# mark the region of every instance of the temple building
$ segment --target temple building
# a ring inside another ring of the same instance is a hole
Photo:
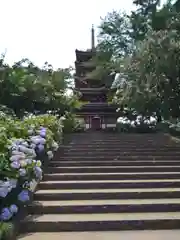
[[[76,54],[75,69],[76,69],[75,76],[75,89],[81,93],[80,101],[85,103],[81,108],[76,110],[76,113],[79,118],[83,118],[85,121],[87,129],[98,130],[109,128],[113,128],[116,127],[116,122],[118,117],[118,113],[116,111],[117,107],[113,105],[108,103],[108,94],[110,90],[111,85],[114,79],[114,75],[109,74],[109,75],[105,77],[107,79],[96,79],[88,77],[88,74],[92,72],[96,67],[91,59],[96,55],[95,40],[94,29],[92,26],[91,35],[91,49],[85,51],[75,50]],[[107,80],[108,77],[108,82]]]

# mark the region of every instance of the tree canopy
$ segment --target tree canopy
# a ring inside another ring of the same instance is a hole
[[[46,62],[42,68],[35,66],[31,61],[27,59],[23,59],[15,64],[11,67],[4,63],[4,56],[2,55],[0,63],[0,103],[1,107],[5,106],[10,109],[14,111],[16,115],[21,116],[26,112],[33,113],[37,112],[40,113],[44,113],[48,111],[55,111],[61,115],[75,105],[77,99],[75,95],[67,95],[67,90],[71,88],[72,77],[70,68],[54,70],[52,66]]]
[[[108,14],[101,22],[99,29],[99,42],[97,47],[102,58],[96,59],[99,66],[103,64],[113,71],[120,74],[113,85],[118,89],[114,97],[114,101],[120,105],[121,109],[125,107],[132,110],[132,109],[143,115],[150,116],[155,115],[165,119],[172,117],[180,117],[180,27],[180,8],[177,8],[179,0],[174,4],[168,0],[162,7],[159,0],[134,0],[133,3],[137,8],[129,14],[118,11],[114,11]],[[108,59],[103,57],[108,55]]]

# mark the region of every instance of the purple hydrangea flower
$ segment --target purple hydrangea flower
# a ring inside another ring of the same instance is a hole
[[[27,163],[28,165],[32,164],[32,159],[27,159]]]
[[[9,183],[11,184],[12,188],[16,188],[17,184],[17,179],[9,179]]]
[[[8,188],[2,187],[0,189],[0,197],[4,197],[3,198],[7,196],[9,191]]]
[[[46,131],[46,128],[44,127],[40,127],[41,132],[42,131]]]
[[[42,178],[42,169],[40,167],[36,166],[34,168],[34,172],[37,178],[40,179]]]
[[[17,169],[21,168],[20,167],[20,163],[17,161],[15,161],[10,164],[12,168]]]
[[[27,172],[26,171],[24,168],[20,168],[22,169],[19,169],[19,175],[21,176],[25,176]]]
[[[44,151],[44,145],[40,144],[38,146],[38,152],[40,152]]]
[[[14,162],[12,161],[18,161],[20,157],[19,155],[14,155],[10,157],[10,161]]]
[[[22,202],[25,202],[30,200],[29,194],[28,190],[23,190],[18,196],[18,200]]]
[[[14,204],[12,204],[9,209],[10,209],[11,213],[17,213],[18,211],[18,207]]]
[[[36,145],[37,144],[31,143],[30,146],[32,149],[35,149]]]
[[[27,153],[28,149],[26,146],[21,145],[20,147],[19,145],[19,151],[25,153]]]
[[[41,137],[45,138],[46,136],[46,128],[41,128],[40,133],[39,133]]]
[[[13,215],[11,211],[7,208],[3,208],[1,214],[0,215],[0,219],[5,221],[9,220],[12,216]]]

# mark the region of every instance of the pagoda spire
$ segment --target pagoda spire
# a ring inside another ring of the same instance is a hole
[[[95,36],[94,25],[92,25],[91,34],[91,47],[93,51],[95,48]]]

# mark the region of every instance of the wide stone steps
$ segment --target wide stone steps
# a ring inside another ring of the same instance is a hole
[[[54,181],[52,180],[58,181],[56,180],[67,181],[73,181],[84,180],[82,181],[91,180],[125,180],[132,179],[130,180],[143,179],[179,179],[180,177],[180,172],[176,171],[172,171],[174,172],[145,172],[147,173],[139,172],[132,172],[114,173],[110,173],[112,172],[106,173],[101,172],[99,173],[53,173],[45,174],[44,179],[47,180]]]
[[[61,157],[61,160],[64,161],[72,161],[81,160],[83,161],[90,160],[98,161],[103,160],[101,161],[107,160],[111,161],[122,160],[155,160],[153,161],[158,160],[180,160],[180,155],[170,156],[172,155],[166,156],[168,155],[161,156],[163,155],[155,156],[151,155],[151,153],[148,154],[150,155],[138,155],[120,156],[116,155],[110,156],[111,155],[97,156],[89,156],[85,154],[81,156],[76,156],[72,155],[66,156]]]
[[[165,187],[167,188],[136,188],[130,189],[132,188],[124,189],[61,189],[63,190],[55,189],[46,189],[40,190],[36,193],[35,200],[38,201],[47,200],[45,201],[56,200],[78,200],[99,199],[145,199],[166,198],[179,198],[180,194],[180,188],[171,188]]]
[[[112,172],[110,173],[115,173],[134,172],[160,172],[158,171],[167,172],[171,172],[176,171],[180,172],[180,165],[173,165],[165,166],[161,165],[157,166],[135,166],[131,165],[133,166],[98,166],[74,167],[50,167],[49,169],[49,173],[93,173],[97,173],[101,172],[106,173]]]
[[[52,233],[44,232],[39,232],[31,234],[21,236],[20,239],[23,240],[37,240],[41,239],[46,240],[52,239],[50,240],[69,240],[73,238],[75,240],[85,240],[83,239],[90,240],[107,240],[111,239],[116,240],[145,240],[143,239],[150,240],[167,240],[171,239],[175,240],[179,240],[180,232],[180,230],[162,230],[156,231],[158,230],[150,231],[149,230],[143,231],[139,231],[135,230],[137,231],[108,231],[102,232],[104,231],[98,232],[100,231],[86,232],[56,232]]]
[[[121,147],[123,147],[123,151],[131,151],[129,152],[137,151],[141,152],[148,151],[155,151],[166,152],[170,151],[171,152],[175,151],[179,151],[179,146],[171,146],[167,145],[166,148],[163,144],[163,146],[158,146],[156,145],[152,146],[152,143],[150,146],[146,145],[142,146],[136,145],[138,146],[129,146],[125,145],[121,146],[119,143],[117,146],[113,144],[109,149],[108,145],[109,147],[108,143],[107,146],[98,146],[97,144],[88,146],[90,145],[85,146],[73,147],[67,146],[69,147],[64,148],[66,151],[71,152],[88,151],[90,150],[98,152],[103,152],[103,151],[107,152],[112,151],[110,152],[116,151],[120,152],[122,151]],[[96,149],[95,147],[96,145]]]
[[[83,143],[85,144],[74,144],[62,147],[66,151],[72,150],[73,151],[95,150],[97,150],[93,148],[100,148],[100,150],[102,150],[106,149],[107,152],[110,149],[118,149],[122,148],[126,150],[127,149],[129,150],[140,149],[140,150],[144,148],[147,149],[153,150],[154,149],[160,149],[167,148],[171,150],[176,149],[178,149],[178,145],[171,144],[159,143],[132,143],[134,144],[129,143],[125,143],[121,142],[115,143],[111,142],[113,143],[101,144],[96,143],[92,144]]]
[[[77,157],[84,157],[84,155],[91,157],[96,157],[97,159],[100,155],[102,158],[105,154],[105,156],[116,157],[118,154],[119,158],[131,156],[132,157],[134,156],[139,157],[143,157],[147,155],[151,155],[153,157],[159,157],[157,156],[164,157],[179,157],[180,155],[180,151],[168,152],[160,152],[146,151],[142,152],[134,151],[127,151],[125,152],[121,151],[117,152],[119,153],[111,151],[107,152],[100,152],[90,151],[85,153],[81,152],[80,153],[76,152],[72,153],[70,152],[66,152],[63,154],[65,158],[66,157],[72,157],[70,156]]]
[[[164,179],[160,180],[156,179],[155,180],[150,179],[151,180],[111,180],[83,181],[45,181],[41,182],[39,188],[42,189],[97,189],[95,188],[102,189],[100,188],[108,189],[112,189],[137,188],[145,188],[143,187],[150,188],[154,188],[161,187],[159,188],[174,187],[180,187],[180,179]]]
[[[81,166],[79,167],[92,166],[132,166],[130,165],[137,166],[144,166],[142,165],[151,166],[157,166],[161,165],[168,166],[176,165],[180,164],[180,160],[158,160],[154,161],[150,160],[143,161],[145,160],[124,160],[126,161],[120,160],[116,160],[110,161],[106,160],[102,161],[96,161],[88,160],[84,161],[79,160],[75,161],[51,161],[51,167],[70,167],[68,166],[74,167]]]
[[[180,146],[176,143],[172,142],[170,138],[161,134],[126,134],[118,135],[98,133],[98,134],[85,133],[85,134],[74,135],[70,144],[59,150],[54,158],[51,162],[47,173],[44,174],[43,181],[39,184],[38,189],[34,197],[34,202],[28,207],[29,217],[22,222],[22,232],[41,232],[96,231],[144,230],[147,229],[176,229],[180,228]]]
[[[49,214],[37,215],[29,216],[28,224],[25,225],[26,229],[24,227],[22,223],[22,232],[25,230],[31,232],[37,232],[51,231],[55,232],[64,231],[91,231],[124,230],[131,230],[158,229],[175,229],[179,228],[180,224],[180,212],[151,212],[147,213],[114,213],[78,214]]]
[[[150,207],[152,212],[166,212],[167,210],[171,212],[175,212],[180,211],[180,204],[179,199],[149,199],[145,200],[145,199],[139,200],[141,199],[123,200],[115,200],[87,200],[57,201],[44,201],[36,202],[31,206],[29,208],[29,213],[32,214],[35,212],[40,215],[43,211],[44,214],[77,214],[81,213],[83,214],[90,213],[94,214],[99,213],[128,213],[149,212]]]

